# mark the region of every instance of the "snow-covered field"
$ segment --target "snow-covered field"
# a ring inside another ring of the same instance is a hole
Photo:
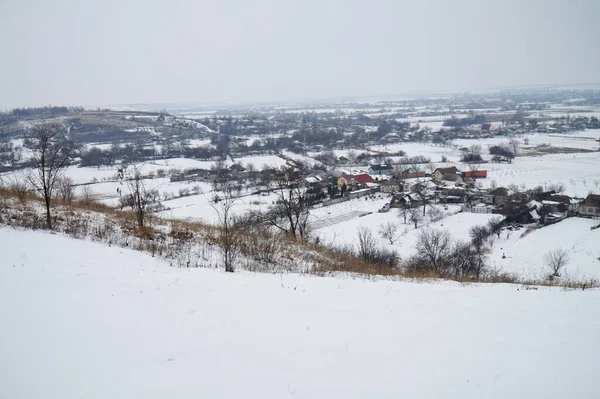
[[[381,238],[377,238],[381,245],[390,250],[395,250],[403,258],[409,257],[415,254],[415,245],[418,240],[419,233],[424,229],[445,229],[451,232],[453,239],[465,241],[469,241],[469,229],[474,226],[486,225],[491,218],[499,216],[490,214],[457,213],[461,207],[450,205],[445,211],[440,207],[442,211],[449,215],[440,221],[420,223],[416,229],[409,219],[405,225],[402,215],[394,208],[384,214],[376,212],[385,202],[378,201],[358,209],[364,212],[373,212],[360,217],[353,213],[348,214],[349,218],[343,219],[338,217],[334,218],[335,223],[322,223],[315,233],[323,243],[334,244],[348,244],[358,247],[358,232],[361,227],[368,227],[376,237],[378,235],[378,231],[383,224],[390,222],[398,226],[397,234],[400,238],[393,245]]]
[[[219,193],[206,191],[202,194],[185,197],[163,202],[163,205],[169,209],[160,212],[161,217],[193,220],[211,224],[219,222],[217,210],[213,206],[213,201],[215,194],[219,195]],[[273,205],[277,199],[277,195],[273,193],[262,195],[248,195],[236,198],[232,210],[232,214],[241,215],[249,211],[265,211],[269,207]]]
[[[565,188],[564,194],[579,197],[584,197],[591,192],[600,193],[600,152],[590,153],[562,154],[553,154],[540,157],[518,157],[510,164],[501,164],[491,163],[479,165],[488,171],[488,178],[479,180],[483,187],[489,187],[494,180],[498,186],[506,186],[513,184],[527,189],[562,182]],[[460,170],[468,170],[468,168],[459,166]]]
[[[517,273],[523,278],[535,280],[546,277],[551,273],[543,258],[545,254],[558,248],[568,251],[569,262],[560,273],[563,278],[572,278],[582,280],[591,278],[600,280],[600,229],[591,230],[590,227],[597,225],[600,221],[581,218],[569,218],[558,223],[536,230],[522,237],[524,229],[514,232],[504,231],[499,239],[495,240],[493,251],[490,257],[490,266],[506,271]],[[501,257],[505,255],[505,260]]]
[[[528,134],[515,138],[520,142],[523,149],[530,149],[540,145],[550,144],[554,147],[562,147],[589,150],[595,150],[599,148],[600,144],[596,140],[600,138],[600,130],[596,129],[590,129],[580,132],[560,134],[558,133],[546,134]],[[473,139],[462,139],[454,140],[453,144],[459,147],[469,147],[470,145],[477,144],[481,145],[486,152],[490,145],[497,145],[508,142],[510,138],[498,137],[493,138]],[[530,143],[524,144],[526,138]]]
[[[527,290],[515,285],[461,285],[457,283],[420,283],[315,277],[304,275],[232,274],[210,269],[177,269],[141,253],[46,233],[0,229],[3,252],[0,262],[0,396],[4,398],[267,398],[440,398],[596,398],[598,393],[597,380],[600,327],[600,290],[574,291],[546,288]]]
[[[421,155],[430,158],[432,162],[440,162],[442,156],[446,156],[451,161],[457,162],[460,160],[461,154],[457,149],[449,146],[440,146],[431,144],[411,143],[400,143],[396,144],[385,144],[371,147],[370,149],[375,151],[392,152],[404,151],[408,157],[412,157]]]

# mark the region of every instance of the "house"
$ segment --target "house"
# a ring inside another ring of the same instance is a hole
[[[489,132],[491,128],[491,123],[485,123],[483,124],[482,124],[481,128],[481,132]]]
[[[600,195],[596,194],[589,194],[584,201],[580,203],[577,212],[579,216],[592,217],[591,216],[600,217]]]
[[[400,174],[401,178],[406,179],[418,178],[425,177],[425,173],[426,172],[417,170],[415,167],[410,167],[401,171]]]
[[[375,181],[370,175],[365,173],[365,174],[352,175],[348,174],[342,174],[338,179],[338,187],[340,191],[346,191],[341,189],[344,187],[348,190],[355,190],[362,187],[368,183],[371,183]]]
[[[506,220],[510,222],[525,223],[530,223],[536,220],[536,213],[530,210],[527,205],[527,201],[517,198],[513,199],[511,196],[511,199],[507,199],[504,203],[498,206],[497,208],[502,215],[505,216]]]
[[[447,174],[449,175],[444,175],[441,180],[444,181],[458,183],[462,183],[463,181],[463,180],[460,174]]]
[[[393,168],[389,165],[371,165],[368,170],[368,173],[372,175],[387,175],[392,173]]]
[[[461,203],[466,202],[467,194],[466,190],[459,188],[450,188],[452,189],[443,190],[438,196],[439,201],[443,203]]]
[[[235,163],[237,164],[230,165],[229,170],[233,176],[235,176],[239,178],[246,178],[250,175],[249,174],[248,170],[240,164]]]
[[[557,194],[553,191],[536,194],[534,197],[536,201],[542,204],[543,208],[542,213],[563,213],[569,216],[574,216],[577,212],[578,207],[580,200],[572,198],[566,195],[561,195]]]
[[[399,194],[394,196],[390,203],[390,206],[396,208],[414,208],[423,205],[423,202],[429,202],[429,198],[424,198],[417,193],[405,193],[403,194]]]
[[[455,175],[459,175],[460,173],[458,169],[456,167],[452,166],[453,167],[443,168],[439,168],[435,169],[433,173],[433,177],[435,181],[439,182],[443,180],[444,176]]]
[[[305,186],[313,188],[316,187],[325,187],[327,186],[327,182],[323,177],[319,175],[312,174],[308,176],[306,176],[303,180]]]
[[[503,187],[499,187],[483,195],[483,202],[486,204],[491,204],[500,205],[504,203],[508,197],[509,193],[508,189]]]
[[[390,180],[384,181],[380,183],[380,188],[381,192],[388,193],[402,192],[407,191],[406,186],[403,182],[397,180],[391,179]]]

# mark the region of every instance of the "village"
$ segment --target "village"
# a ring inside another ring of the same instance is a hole
[[[491,187],[483,188],[482,180],[487,178],[488,171],[469,164],[469,170],[460,170],[455,166],[432,168],[431,164],[406,163],[396,164],[391,163],[369,164],[368,160],[362,164],[352,163],[342,155],[336,162],[336,168],[328,171],[320,165],[312,169],[300,160],[282,156],[287,164],[278,168],[265,167],[261,170],[252,170],[234,162],[229,168],[219,164],[211,169],[190,169],[172,176],[170,182],[189,182],[202,181],[214,184],[231,181],[240,186],[238,192],[242,193],[242,187],[256,187],[255,194],[268,193],[270,184],[275,181],[293,182],[305,190],[306,202],[311,208],[324,207],[358,198],[384,194],[389,198],[389,203],[378,211],[385,212],[395,208],[420,208],[432,204],[459,204],[462,212],[497,214],[505,218],[506,223],[535,224],[542,226],[554,223],[573,216],[600,218],[600,194],[589,194],[583,198],[563,194],[564,186],[556,185],[545,187],[541,185],[525,190],[514,184],[504,187],[492,183]],[[370,157],[359,157],[358,161],[363,160]]]

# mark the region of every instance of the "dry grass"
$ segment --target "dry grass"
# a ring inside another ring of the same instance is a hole
[[[132,248],[169,261],[171,265],[183,267],[215,267],[219,257],[215,255],[220,244],[220,229],[215,226],[175,219],[155,219],[154,223],[143,229],[138,229],[133,212],[123,211],[99,203],[76,201],[66,205],[57,200],[53,211],[54,225],[56,230],[75,238],[88,238],[108,244]],[[284,235],[272,236],[262,228],[252,228],[240,235],[240,247],[242,256],[237,267],[253,271],[272,272],[295,271],[323,276],[349,273],[364,278],[385,278],[415,281],[428,281],[451,280],[463,283],[507,283],[528,286],[549,286],[567,289],[583,289],[599,287],[600,282],[596,280],[523,280],[512,274],[492,272],[487,274],[483,280],[461,279],[429,271],[421,272],[408,272],[403,269],[365,261],[357,256],[352,246],[342,247],[325,246]],[[41,200],[32,194],[26,204],[21,203],[15,192],[5,187],[0,187],[0,224],[30,229],[45,229],[46,225]]]

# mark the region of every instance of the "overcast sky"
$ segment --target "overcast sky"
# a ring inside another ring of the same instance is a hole
[[[519,85],[600,82],[600,0],[445,1],[361,0],[330,1],[324,0],[221,0],[215,1],[143,0],[56,0],[52,1],[0,0],[0,109],[37,105],[94,105],[185,102],[208,103],[237,103],[461,91]]]

